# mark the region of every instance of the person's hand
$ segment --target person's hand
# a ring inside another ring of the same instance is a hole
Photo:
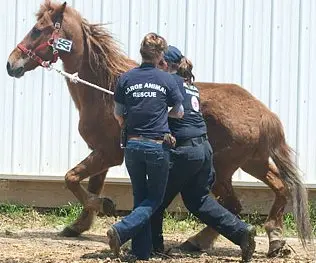
[[[169,133],[164,135],[164,140],[163,138],[164,143],[168,145],[172,148],[175,148],[176,144],[176,138]]]

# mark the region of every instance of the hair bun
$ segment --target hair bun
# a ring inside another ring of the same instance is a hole
[[[166,40],[162,37],[159,35],[155,33],[149,33],[147,34],[146,34],[141,44],[140,52],[143,58],[144,59],[149,60],[153,60],[157,58],[159,58],[162,52],[166,51],[168,46]]]

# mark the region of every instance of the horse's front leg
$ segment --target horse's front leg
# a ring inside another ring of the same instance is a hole
[[[104,199],[104,202],[101,208],[92,209],[92,207],[88,205],[92,200],[96,200],[102,190],[105,177],[110,165],[102,151],[94,150],[90,155],[79,164],[69,171],[67,173],[65,177],[66,185],[72,192],[84,207],[82,212],[76,221],[72,225],[65,228],[60,234],[64,236],[77,236],[90,228],[98,211],[100,211],[108,215],[114,214],[115,208],[114,203],[109,199]],[[90,176],[89,182],[87,191],[80,183],[81,181]]]

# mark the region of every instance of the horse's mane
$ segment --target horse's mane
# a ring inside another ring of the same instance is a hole
[[[89,63],[92,70],[99,76],[103,76],[105,79],[107,88],[111,90],[115,84],[118,76],[135,66],[137,66],[135,62],[127,57],[121,50],[115,40],[108,31],[104,28],[102,24],[89,24],[87,20],[83,19],[81,23],[85,38],[89,56]]]
[[[86,47],[88,51],[88,56],[89,64],[91,69],[102,83],[100,83],[103,87],[112,90],[116,83],[118,77],[124,72],[137,65],[136,62],[128,58],[122,51],[114,38],[103,26],[103,24],[91,24],[85,19],[75,10],[72,8],[67,7],[66,10],[74,12],[81,22]],[[43,16],[45,12],[51,12],[59,6],[59,4],[50,0],[45,0],[45,2],[41,5],[39,10],[36,15],[38,20]]]
[[[43,18],[44,13],[46,12],[50,12],[56,8],[57,7],[57,3],[53,2],[49,0],[45,0],[44,3],[41,4],[40,7],[39,11],[36,14],[37,20],[39,20],[42,16]]]

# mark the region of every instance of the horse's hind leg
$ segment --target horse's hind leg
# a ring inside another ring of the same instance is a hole
[[[84,207],[84,208],[81,214],[78,218],[71,226],[67,227],[62,231],[61,235],[66,236],[77,236],[90,228],[96,215],[97,211],[90,208],[88,209],[86,206],[90,199],[97,198],[100,193],[102,189],[104,180],[109,166],[104,155],[101,151],[93,151],[88,157],[75,167],[69,171],[67,173],[65,177],[66,185],[73,193]],[[81,181],[91,175],[89,182],[87,191],[80,183]],[[107,204],[109,205],[107,213],[108,214],[114,213],[114,204],[107,199]]]
[[[267,219],[265,223],[265,229],[268,235],[269,239],[269,245],[268,256],[271,257],[276,255],[282,248],[285,244],[285,241],[283,239],[283,216],[285,207],[287,203],[287,194],[288,194],[286,186],[280,178],[278,169],[273,162],[258,160],[251,160],[244,164],[241,168],[246,172],[250,174],[263,182],[267,185],[274,191],[275,195],[275,199],[272,207],[270,211]]]

